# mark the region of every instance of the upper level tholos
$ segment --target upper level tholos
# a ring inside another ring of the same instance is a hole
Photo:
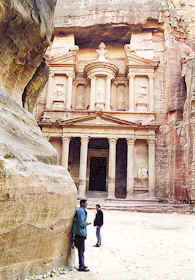
[[[98,111],[114,113],[125,113],[142,114],[153,113],[156,111],[155,106],[156,99],[155,78],[155,72],[158,67],[159,61],[151,52],[151,48],[143,53],[135,49],[133,43],[129,44],[114,41],[100,42],[96,45],[93,43],[87,42],[78,47],[75,43],[75,38],[73,34],[61,36],[55,36],[52,46],[47,52],[46,58],[49,66],[49,79],[48,83],[40,97],[36,113],[38,119],[52,118],[51,112],[84,113]]]

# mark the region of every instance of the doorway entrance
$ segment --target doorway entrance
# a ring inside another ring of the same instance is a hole
[[[89,191],[97,191],[106,192],[106,173],[107,161],[106,157],[91,157],[90,162],[90,168],[89,187]]]

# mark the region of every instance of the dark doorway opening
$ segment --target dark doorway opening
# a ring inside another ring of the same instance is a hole
[[[105,157],[92,157],[90,161],[90,170],[89,187],[89,191],[99,191],[106,192],[106,171],[107,161]]]

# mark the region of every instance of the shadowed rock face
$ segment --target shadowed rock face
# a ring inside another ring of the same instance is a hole
[[[50,38],[52,33],[53,21],[53,16],[56,0],[45,1],[35,0],[37,1],[29,0],[22,1],[18,0],[0,0],[0,33],[4,35],[1,38],[0,51],[1,55],[0,60],[1,73],[0,77],[1,87],[8,91],[11,96],[20,104],[22,103],[22,95],[26,87],[36,76],[36,72],[41,63],[44,63],[43,58],[44,53],[49,44]],[[43,87],[47,77],[47,73],[42,73],[43,79]],[[28,96],[27,91],[25,96]],[[34,92],[38,95],[37,91]]]
[[[69,236],[76,203],[76,189],[70,176],[63,168],[57,165],[57,153],[43,136],[32,115],[21,106],[22,100],[26,108],[32,111],[39,91],[47,80],[47,67],[43,59],[43,55],[49,43],[52,32],[54,10],[56,1],[48,0],[16,0],[4,1],[0,0],[0,50],[1,54],[0,61],[0,168],[0,279],[23,279],[27,275],[35,273],[41,273],[59,264],[66,263],[69,250]]]

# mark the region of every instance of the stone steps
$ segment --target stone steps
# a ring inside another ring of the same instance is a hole
[[[88,209],[95,209],[96,202],[97,203],[99,203],[102,207],[102,209],[107,210],[129,211],[133,211],[147,213],[181,213],[190,214],[194,213],[194,210],[192,205],[184,204],[176,204],[164,203],[152,200],[123,200],[125,201],[119,200],[101,200],[97,198],[96,200],[94,199],[88,199]]]

